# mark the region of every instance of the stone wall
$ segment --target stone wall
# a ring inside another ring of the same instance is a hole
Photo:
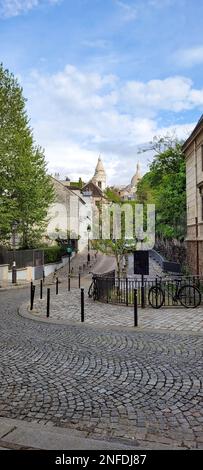
[[[199,265],[200,275],[203,276],[203,241],[200,241],[199,244]]]
[[[203,142],[203,128],[202,124],[197,133],[196,133],[187,146],[185,150],[186,164],[186,179],[187,201],[187,236],[186,240],[187,244],[187,259],[188,267],[193,274],[197,274],[197,266],[199,261],[199,274],[203,276],[203,228],[202,207],[201,185],[203,188],[203,166],[202,162]],[[198,242],[199,259],[197,263],[197,244]]]
[[[197,242],[195,241],[187,241],[187,263],[190,270],[193,275],[197,274]],[[199,261],[199,275],[202,276],[203,276],[203,241],[198,241]]]
[[[0,265],[0,287],[6,287],[8,283],[8,271],[9,265],[7,264],[3,264],[5,265]]]

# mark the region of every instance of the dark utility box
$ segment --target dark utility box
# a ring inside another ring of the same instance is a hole
[[[139,250],[134,252],[134,274],[145,275],[149,275],[149,251]]]

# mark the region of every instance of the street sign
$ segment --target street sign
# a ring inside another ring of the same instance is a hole
[[[70,246],[69,245],[66,249],[68,255],[71,256],[72,252],[73,252],[73,248]]]
[[[147,251],[142,250],[138,250],[134,252],[134,274],[147,275],[149,275],[149,252]]]

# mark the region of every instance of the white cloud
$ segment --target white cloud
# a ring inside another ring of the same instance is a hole
[[[121,10],[122,16],[122,21],[126,22],[135,20],[137,17],[137,11],[135,7],[135,6],[130,5],[127,3],[120,0],[116,0],[116,3]]]
[[[99,152],[103,157],[109,177],[114,182],[122,181],[127,183],[136,165],[138,146],[152,139],[154,135],[164,134],[175,126],[178,137],[186,138],[189,132],[195,124],[171,126],[163,128],[159,123],[160,114],[162,110],[177,113],[192,108],[203,106],[203,90],[194,88],[192,81],[184,77],[170,77],[164,80],[154,80],[146,83],[131,81],[122,83],[117,76],[85,72],[69,64],[64,70],[52,75],[43,75],[36,71],[31,74],[28,81],[22,81],[25,95],[29,98],[28,103],[28,111],[32,118],[32,123],[37,141],[45,148],[46,154],[50,167],[66,167],[68,175],[75,179],[78,174],[86,180],[91,177]],[[146,156],[142,154],[143,167],[146,171]]]
[[[203,89],[197,90],[193,89],[193,81],[185,77],[177,76],[174,77],[170,77],[163,80],[152,80],[146,83],[134,81],[128,81],[122,90],[122,98],[124,103],[129,103],[131,108],[144,111],[150,109],[152,113],[157,113],[158,110],[165,110],[178,112],[202,105],[203,95]]]
[[[203,45],[200,45],[192,47],[178,50],[175,55],[175,60],[177,64],[182,66],[185,67],[191,67],[203,63]]]
[[[60,2],[62,0],[0,0],[0,17],[6,18],[13,17],[17,16],[21,14],[29,11],[38,6],[42,3],[55,4]]]

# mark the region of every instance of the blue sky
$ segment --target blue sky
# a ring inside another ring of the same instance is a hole
[[[179,137],[185,138],[192,129],[202,113],[203,105],[203,45],[202,32],[203,2],[188,0],[0,0],[0,59],[20,80],[27,98],[27,107],[37,142],[44,147],[47,160],[51,171],[59,170],[75,179],[80,175],[86,180],[91,177],[98,155],[102,155],[107,171],[109,183],[128,183],[129,179],[134,171],[138,157],[137,152],[140,145],[152,139],[154,135],[162,135],[175,129]],[[143,172],[147,169],[148,156],[139,155]]]

